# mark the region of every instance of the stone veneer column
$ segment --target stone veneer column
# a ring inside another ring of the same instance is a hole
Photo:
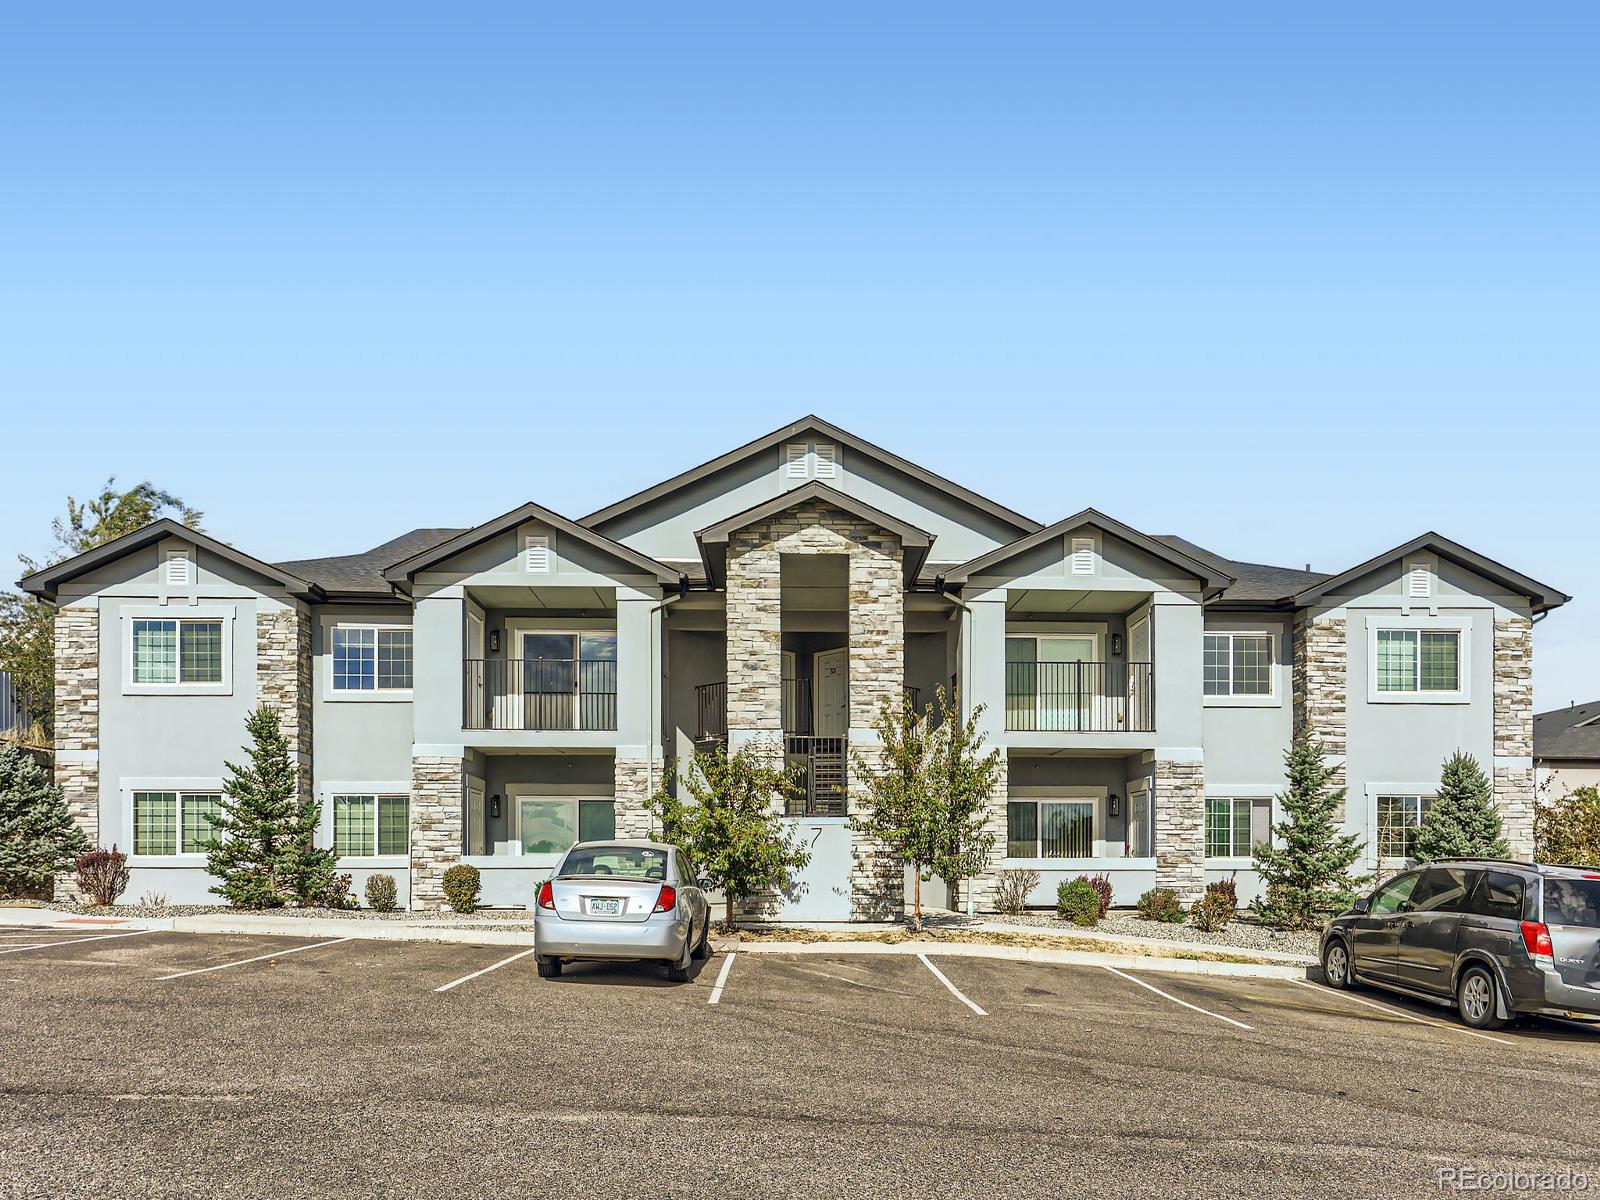
[[[971,890],[974,911],[994,912],[996,884],[1007,851],[1008,831],[1007,817],[1008,793],[1008,756],[1002,747],[999,758],[995,786],[988,802],[984,830],[995,838],[983,869],[965,885]],[[962,897],[957,903],[964,911],[965,903]]]
[[[657,789],[664,783],[664,760],[658,755],[654,759],[622,757],[619,753],[614,764],[615,835],[620,838],[656,838],[659,833],[658,824],[645,805],[652,792],[652,778]]]
[[[310,613],[304,605],[296,603],[293,607],[267,611],[258,609],[256,621],[256,662],[259,705],[277,710],[291,758],[296,762],[301,799],[312,795],[312,638]]]
[[[776,737],[781,733],[782,713],[781,594],[781,561],[770,524],[754,526],[730,537],[725,567],[726,686],[726,724],[732,747],[734,730]]]
[[[1306,615],[1297,619],[1294,629],[1292,678],[1294,733],[1306,731],[1321,741],[1326,757],[1336,769],[1333,786],[1344,786],[1346,782],[1348,669],[1347,624],[1344,617]],[[1342,821],[1344,813],[1342,804],[1336,818]]]
[[[448,906],[444,898],[442,879],[445,871],[460,861],[463,847],[464,762],[461,757],[413,757],[410,805],[410,908],[416,910],[440,910]]]
[[[1153,795],[1157,886],[1172,888],[1186,906],[1204,894],[1204,839],[1205,793],[1203,762],[1186,762],[1156,758]]]
[[[1512,616],[1494,621],[1493,648],[1493,740],[1495,801],[1501,812],[1503,830],[1512,856],[1532,861],[1534,854],[1535,777],[1533,751],[1532,624],[1528,617]]]
[[[62,789],[71,817],[93,847],[100,847],[100,787],[98,753],[99,697],[99,612],[97,607],[67,606],[56,612],[53,639],[54,662],[54,782]],[[68,871],[55,878],[55,895],[63,899],[77,898],[78,892],[74,874]]]

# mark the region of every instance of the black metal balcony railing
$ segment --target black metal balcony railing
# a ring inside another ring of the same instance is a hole
[[[725,682],[696,685],[697,735],[698,740],[723,739],[727,734],[727,686]],[[782,729],[784,733],[807,734],[811,731],[812,711],[810,680],[802,678],[783,678],[782,683],[781,710]]]
[[[617,729],[617,663],[613,660],[569,660],[468,659],[464,661],[464,729],[472,730],[546,731]]]
[[[847,739],[843,737],[821,737],[805,735],[789,735],[784,740],[786,766],[796,775],[797,789],[787,797],[785,815],[793,817],[844,816],[847,812],[846,763]]]
[[[1153,664],[1146,662],[1058,662],[1008,661],[1005,665],[1006,729],[1015,731],[1074,732],[1152,732],[1154,728]]]

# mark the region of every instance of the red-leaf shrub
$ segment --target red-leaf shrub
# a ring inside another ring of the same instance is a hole
[[[1104,918],[1108,911],[1112,901],[1113,887],[1112,883],[1108,876],[1102,873],[1091,876],[1080,875],[1076,881],[1088,883],[1095,891],[1099,897],[1100,908],[1099,917]]]
[[[95,904],[103,906],[112,906],[129,885],[129,872],[126,865],[127,857],[114,846],[109,850],[94,850],[77,857],[75,861],[77,885],[81,891],[93,897]]]

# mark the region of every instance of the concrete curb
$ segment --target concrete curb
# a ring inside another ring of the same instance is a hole
[[[345,937],[370,940],[415,941],[470,944],[531,946],[534,942],[533,928],[509,929],[475,928],[469,925],[434,925],[412,922],[330,918],[305,918],[207,914],[172,918],[168,925],[174,932],[245,934],[323,938]]]
[[[1220,962],[1193,959],[975,943],[956,943],[930,940],[895,943],[855,942],[745,942],[735,947],[739,953],[778,954],[877,954],[983,958],[1057,964],[1114,967],[1125,970],[1178,973],[1183,974],[1284,979],[1304,979],[1308,965]]]

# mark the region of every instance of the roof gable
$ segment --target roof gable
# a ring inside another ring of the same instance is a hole
[[[841,444],[853,455],[859,455],[926,485],[1024,535],[1040,529],[1040,523],[867,441],[811,414],[801,419],[582,518],[581,524],[598,528],[636,510],[691,487],[710,476],[776,449],[783,444],[812,434]]]
[[[1200,581],[1209,590],[1221,590],[1234,581],[1232,577],[1209,563],[1163,541],[1142,533],[1092,508],[1088,508],[1012,543],[998,548],[943,573],[941,578],[944,583],[957,585],[1058,538],[1084,527],[1092,527],[1128,543]]]
[[[531,501],[484,524],[461,532],[385,569],[382,576],[390,582],[399,585],[407,584],[421,571],[530,521],[543,522],[561,533],[604,552],[652,576],[665,585],[682,585],[683,573]]]
[[[169,537],[179,537],[208,552],[284,587],[293,595],[307,599],[321,599],[321,591],[308,580],[281,567],[267,563],[169,518],[163,518],[85,552],[26,576],[17,585],[24,591],[51,602],[57,599],[60,585]]]
[[[1293,599],[1300,605],[1314,604],[1330,593],[1358,580],[1390,563],[1420,551],[1428,551],[1507,588],[1510,592],[1527,598],[1534,612],[1546,611],[1567,603],[1572,597],[1479,554],[1456,542],[1430,531],[1343,572],[1326,578],[1297,593]]]

